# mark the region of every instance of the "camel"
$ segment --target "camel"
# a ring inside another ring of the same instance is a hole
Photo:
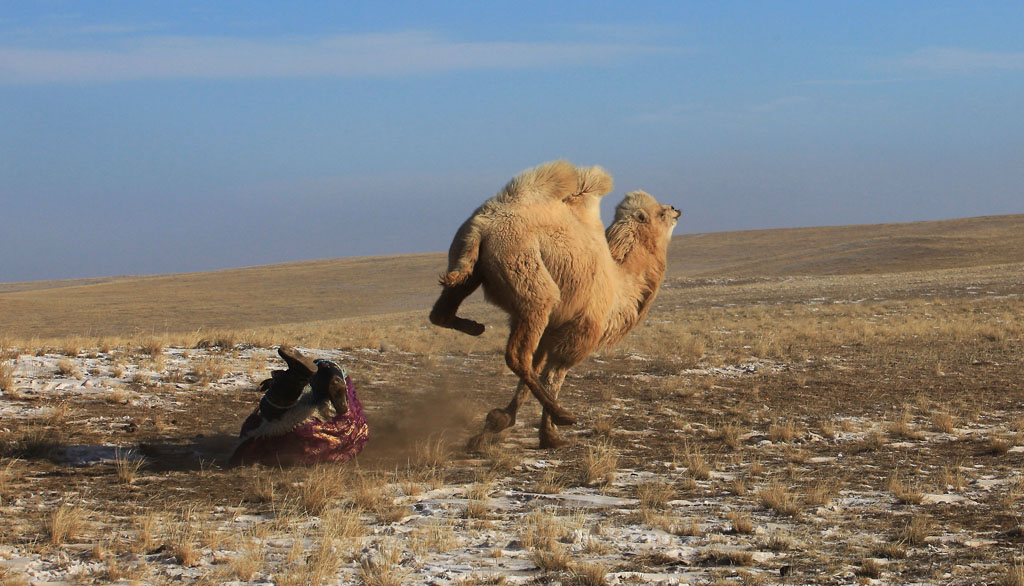
[[[431,323],[477,336],[485,332],[484,324],[456,316],[460,303],[482,285],[486,300],[508,313],[511,330],[505,351],[506,364],[520,379],[509,406],[489,411],[483,432],[470,440],[469,449],[475,449],[495,434],[515,424],[516,414],[530,391],[544,407],[539,431],[541,448],[556,448],[566,444],[556,427],[574,424],[577,419],[556,401],[567,372],[598,348],[614,345],[645,317],[665,276],[667,245],[681,212],[642,191],[629,192],[617,207],[613,223],[605,230],[600,217],[599,200],[612,190],[612,177],[601,167],[579,168],[561,159],[522,172],[474,212],[458,230],[449,251],[449,269],[440,278],[443,289],[430,314]]]

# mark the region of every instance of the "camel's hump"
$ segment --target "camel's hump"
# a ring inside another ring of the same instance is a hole
[[[553,200],[558,200],[570,205],[576,205],[590,197],[599,198],[613,190],[613,182],[610,174],[600,166],[588,167],[577,167],[565,160],[556,160],[525,170],[512,179],[493,199],[496,203],[526,205]]]

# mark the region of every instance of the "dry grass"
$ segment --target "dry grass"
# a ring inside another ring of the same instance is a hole
[[[8,393],[13,391],[15,383],[14,373],[16,365],[15,361],[0,360],[0,391]]]
[[[749,551],[715,548],[711,548],[700,553],[695,560],[695,564],[699,566],[749,566],[753,564],[753,554]]]
[[[0,568],[0,586],[30,586],[31,583],[29,578],[26,574],[7,569],[8,568]]]
[[[1014,445],[1014,441],[1005,437],[993,436],[988,438],[985,444],[985,453],[992,455],[1005,455]]]
[[[249,499],[253,502],[258,503],[275,503],[277,494],[277,486],[275,481],[273,475],[265,473],[261,470],[258,470],[250,483]]]
[[[67,377],[78,377],[78,368],[76,364],[70,360],[66,359],[62,359],[56,365],[58,374]]]
[[[748,490],[747,481],[743,476],[737,476],[726,483],[727,490],[734,495],[738,496],[742,496],[746,494]]]
[[[820,433],[824,438],[829,439],[834,439],[836,435],[836,426],[834,422],[830,420],[823,420],[820,425],[819,429]]]
[[[208,356],[199,360],[196,364],[191,374],[195,379],[196,383],[205,386],[217,381],[224,377],[227,373],[228,369],[223,359],[213,356]]]
[[[959,460],[953,463],[943,466],[940,471],[940,481],[943,490],[952,489],[955,493],[964,490],[969,478],[964,468],[964,464],[963,460]]]
[[[405,583],[405,579],[408,573],[400,566],[401,556],[401,551],[396,548],[389,548],[383,546],[375,551],[368,553],[360,562],[360,569],[359,576],[364,586],[400,586]]]
[[[544,471],[540,478],[533,486],[533,491],[542,494],[558,494],[567,486],[568,480],[565,475],[560,472],[556,469],[549,468]]]
[[[451,460],[450,449],[445,439],[444,433],[440,433],[433,437],[428,438],[424,441],[417,444],[413,463],[417,468],[434,469],[440,469]]]
[[[18,461],[17,459],[9,459],[6,463],[0,462],[0,506],[4,505],[6,501],[14,492],[14,487],[21,479],[22,474],[20,470],[16,468]]]
[[[887,441],[885,435],[877,429],[873,429],[866,433],[862,440],[850,450],[855,454],[866,452],[873,452],[877,451],[886,445]]]
[[[197,471],[174,456],[149,455],[146,478],[129,487],[116,483],[112,467],[73,469],[56,458],[26,458],[13,468],[31,475],[32,492],[12,479],[18,497],[34,507],[61,482],[90,489],[105,517],[125,519],[171,494],[185,506],[197,504],[210,515],[195,537],[196,546],[217,541],[235,515],[273,517],[237,538],[231,555],[203,552],[198,566],[208,582],[242,580],[298,584],[317,583],[341,559],[338,580],[359,580],[352,565],[370,548],[396,547],[397,535],[408,532],[405,583],[426,582],[423,569],[434,552],[465,547],[475,566],[489,569],[540,550],[551,575],[537,568],[522,579],[577,584],[610,580],[607,575],[581,579],[582,557],[609,564],[615,572],[685,570],[696,582],[756,584],[797,559],[792,584],[818,576],[852,576],[868,557],[909,560],[884,565],[884,578],[895,583],[928,581],[943,563],[977,572],[977,582],[994,583],[1014,554],[1012,539],[969,551],[962,540],[948,541],[946,531],[965,531],[972,538],[1013,518],[1021,496],[1003,481],[1015,474],[1016,449],[990,458],[984,437],[1014,438],[1012,403],[1021,339],[1019,285],[1006,284],[1006,268],[932,274],[925,267],[913,274],[724,280],[676,275],[663,291],[650,323],[633,334],[645,360],[627,361],[612,356],[580,366],[567,381],[566,397],[595,428],[575,438],[605,443],[621,467],[639,475],[612,484],[595,482],[600,490],[573,489],[554,499],[523,492],[557,493],[580,479],[587,444],[550,452],[534,452],[535,432],[525,420],[501,439],[505,445],[525,445],[530,462],[505,465],[499,451],[484,462],[442,449],[419,459],[412,453],[422,436],[396,450],[380,447],[394,434],[378,433],[358,463],[347,465],[340,493],[327,497],[302,469],[269,472],[276,482],[263,481],[248,471],[210,469],[210,441],[232,435],[256,395],[230,392],[190,393],[164,385],[131,395],[131,402],[79,401],[62,423],[28,421],[0,439],[19,450],[37,437],[67,429],[64,446],[188,441],[186,448],[201,451],[208,464]],[[408,314],[259,327],[269,341],[316,347],[374,349],[348,353],[366,404],[378,417],[415,394],[438,387],[479,391],[467,401],[479,416],[502,393],[513,383],[501,366],[502,325],[496,326],[479,339],[451,337],[426,325],[418,299]],[[748,574],[722,565],[744,563],[742,554],[691,559],[633,559],[623,555],[619,525],[641,524],[695,537],[676,541],[725,552],[757,546],[786,553]],[[511,517],[536,502],[562,503],[599,491],[618,498],[637,496],[637,511],[588,510],[592,523],[606,527],[604,536],[578,534],[558,508],[547,511],[557,529],[532,531],[527,552],[506,545],[516,537],[501,534]],[[913,481],[947,485],[971,500],[968,523],[963,505],[898,506],[892,520],[893,497],[877,494],[895,461]],[[449,490],[482,477],[510,492],[510,510],[493,508],[486,523],[460,519],[461,506],[447,490],[427,497],[421,493],[428,480]],[[234,347],[215,358],[253,377],[259,368],[243,357],[249,324],[206,326],[189,344]],[[147,569],[130,568],[124,554],[115,570],[140,583],[158,583],[174,562],[174,522],[152,528],[148,550],[167,552]],[[841,478],[855,508],[809,509],[807,523],[799,523],[767,499],[772,481],[785,485],[792,508],[828,505]],[[124,363],[126,350],[100,360],[89,358],[94,338],[83,342],[36,341],[25,353],[44,347],[76,349],[93,377],[120,364],[130,375],[137,366]],[[927,508],[943,521],[943,539],[916,546],[905,513]],[[431,528],[423,516],[397,527],[404,503],[422,498],[449,507]],[[129,441],[96,425],[68,426],[98,416],[135,418],[140,426]],[[131,342],[103,334],[107,344],[133,350],[154,338],[167,348],[192,334],[153,335],[151,328]],[[696,505],[674,512],[657,495],[640,495],[660,482],[678,491]],[[895,442],[923,430],[948,433],[942,413],[954,414],[962,438],[927,434],[928,442]],[[44,414],[50,398],[30,391],[11,405]],[[663,341],[673,336],[701,348],[690,357],[670,356]],[[173,383],[185,367],[177,350],[166,353],[171,370],[153,379]],[[187,414],[148,411],[150,399],[175,401]],[[280,543],[293,530],[302,540],[285,565]],[[256,559],[241,563],[255,543],[264,546],[263,570]],[[473,430],[448,425],[452,446]],[[387,470],[408,465],[417,475],[394,479]],[[144,532],[119,528],[131,546]],[[559,549],[573,553],[566,570],[557,561]],[[875,535],[891,535],[896,541],[872,548]],[[4,548],[35,548],[4,536]],[[675,447],[678,470],[664,465]],[[418,347],[428,356],[390,351]],[[746,444],[738,438],[749,430],[757,435]],[[798,542],[775,535],[779,532],[802,536]],[[747,366],[752,354],[770,358]],[[86,527],[89,546],[100,538]],[[696,362],[708,370],[683,371]],[[971,483],[968,474],[994,483]],[[761,441],[768,431],[778,445]],[[89,579],[103,581],[101,567]],[[471,299],[467,315],[480,309]],[[191,351],[196,360],[210,351]]]
[[[804,499],[805,504],[812,506],[826,506],[830,504],[833,498],[839,493],[842,484],[839,480],[819,478],[810,485],[807,490]]]
[[[905,482],[901,477],[897,469],[888,479],[887,486],[889,491],[900,504],[920,504],[924,498],[924,492],[918,484]]]
[[[85,511],[77,506],[63,501],[47,518],[46,530],[50,543],[54,545],[60,545],[75,539],[81,529],[86,516]]]
[[[488,461],[492,471],[499,474],[509,474],[521,464],[523,458],[523,454],[521,450],[516,448],[506,446],[499,444],[493,443],[483,446],[483,455]]]
[[[686,468],[689,475],[696,480],[708,480],[711,476],[711,468],[703,452],[698,446],[684,443],[681,453],[676,455],[677,458],[681,458],[683,464]]]
[[[162,380],[167,383],[172,384],[182,383],[186,381],[186,373],[180,369],[169,369],[161,375]]]
[[[595,437],[602,438],[609,440],[611,439],[615,429],[616,423],[614,418],[610,417],[599,417],[595,422],[593,428],[593,433]]]
[[[421,556],[429,552],[440,553],[446,553],[458,545],[459,539],[451,523],[442,519],[433,519],[429,523],[414,530],[411,536],[411,550]]]
[[[643,482],[637,485],[636,490],[637,496],[639,503],[642,508],[664,510],[668,508],[668,502],[676,497],[675,491],[671,484],[658,480]]]
[[[519,529],[520,540],[525,548],[532,549],[550,550],[555,548],[558,540],[567,534],[569,530],[565,519],[557,516],[547,509],[535,509],[522,518]]]
[[[1024,561],[1014,561],[999,578],[997,584],[1000,586],[1024,586]]]
[[[477,483],[467,488],[466,493],[467,503],[463,511],[463,516],[468,519],[487,519],[490,508],[488,504],[488,495],[492,487],[487,483]]]
[[[791,442],[798,437],[798,431],[795,424],[791,421],[786,420],[777,422],[770,426],[768,433],[769,439],[773,442],[783,442],[787,443]]]
[[[937,411],[932,413],[930,418],[932,427],[933,430],[938,432],[952,434],[956,433],[956,417],[948,411]]]
[[[914,514],[906,522],[897,533],[896,541],[912,545],[923,545],[930,534],[933,525],[927,516],[920,514]]]
[[[866,558],[861,561],[860,567],[854,572],[858,576],[875,579],[880,578],[882,574],[883,567],[877,560],[870,558]]]
[[[747,535],[754,533],[754,526],[753,521],[749,514],[732,511],[727,514],[726,518],[730,520],[731,524],[731,531],[734,533]]]
[[[884,542],[875,545],[872,549],[872,556],[887,559],[904,559],[907,555],[907,548],[902,542]]]
[[[143,354],[153,357],[161,355],[164,348],[163,342],[157,339],[153,338],[142,343],[139,348],[139,351]]]
[[[575,586],[606,586],[608,583],[607,578],[610,568],[604,564],[588,562],[577,562],[570,565],[568,584]]]
[[[582,473],[581,483],[585,486],[596,486],[609,485],[614,481],[618,463],[618,452],[611,444],[599,443],[588,446],[587,450],[584,455],[581,469]]]
[[[321,516],[321,530],[324,535],[347,542],[363,537],[369,530],[361,517],[359,510],[352,507],[343,507],[332,509]]]
[[[316,515],[321,513],[331,505],[339,501],[345,493],[346,487],[351,477],[344,468],[330,464],[318,464],[304,471],[304,476],[301,480],[295,492],[295,497],[301,509],[310,514]]]
[[[536,565],[541,570],[546,573],[563,572],[569,569],[571,557],[565,547],[557,546],[550,549],[537,549],[531,552],[530,558]]]
[[[252,580],[263,566],[265,561],[265,550],[260,544],[252,540],[248,540],[243,548],[241,553],[231,558],[229,564],[230,572],[232,576],[246,582]]]
[[[155,512],[150,512],[134,520],[137,526],[136,535],[136,539],[130,542],[130,547],[133,552],[138,553],[148,553],[156,549],[157,545],[157,538],[159,526],[159,518]]]
[[[171,554],[178,563],[185,566],[195,566],[200,560],[200,550],[198,544],[200,533],[194,522],[195,510],[190,509],[183,512],[170,539],[170,546]]]
[[[892,421],[887,425],[887,431],[893,436],[902,439],[918,440],[924,437],[922,433],[912,426],[913,418],[910,408],[904,407],[900,414]]]
[[[774,533],[764,542],[764,548],[776,552],[783,552],[792,550],[794,547],[794,540],[789,536],[784,534]]]
[[[772,480],[757,491],[757,498],[762,507],[772,510],[779,514],[789,517],[796,518],[800,517],[800,506],[791,488],[776,480]]]
[[[742,435],[742,429],[733,423],[723,423],[715,432],[714,437],[720,440],[728,447],[733,450],[738,450],[741,446],[740,436]]]
[[[116,449],[114,463],[118,481],[124,484],[133,484],[138,476],[138,472],[145,462],[145,458],[136,455],[130,451],[122,452]]]

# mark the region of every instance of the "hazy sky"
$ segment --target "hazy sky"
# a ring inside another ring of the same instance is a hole
[[[615,177],[617,190],[606,198],[605,219],[625,191],[641,188],[684,210],[678,233],[816,225],[907,221],[1024,212],[1024,2],[507,2],[122,2],[0,1],[0,281],[192,271],[318,258],[446,250],[457,225],[517,171],[556,158],[605,166]]]

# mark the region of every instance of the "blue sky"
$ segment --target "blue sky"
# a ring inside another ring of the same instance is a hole
[[[454,231],[473,209],[523,168],[556,158],[605,166],[615,177],[617,190],[606,198],[605,218],[625,191],[643,189],[684,210],[677,233],[922,220],[1024,212],[1024,34],[1024,2],[856,2],[410,3],[0,1],[0,281],[193,271],[319,258],[446,250]]]

